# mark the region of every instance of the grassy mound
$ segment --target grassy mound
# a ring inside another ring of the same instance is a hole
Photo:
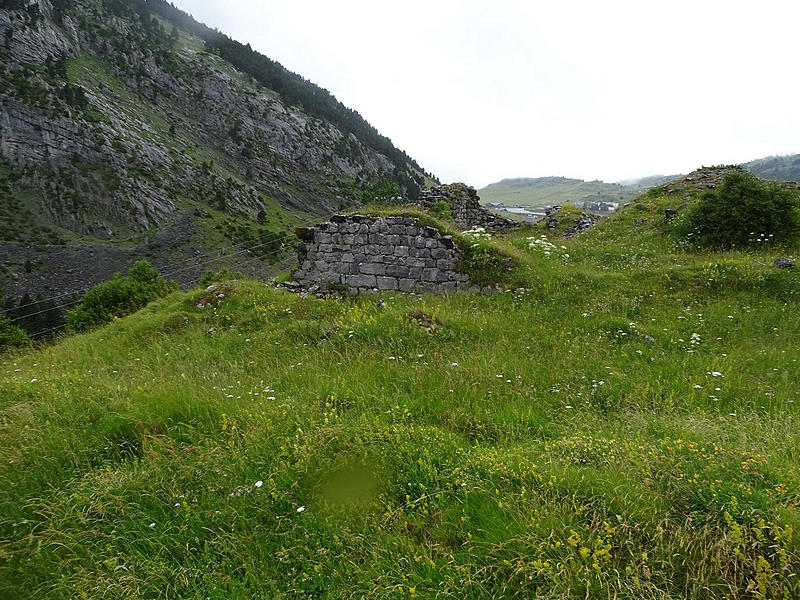
[[[764,249],[778,251],[797,251],[800,247],[798,224],[800,206],[797,184],[761,180],[736,166],[705,167],[677,180],[653,188],[604,220],[589,237],[596,244],[600,239],[630,247],[632,238],[665,252],[679,252],[737,247],[743,250],[757,253]]]
[[[569,234],[574,232],[574,228],[577,226],[582,214],[587,211],[571,203],[565,203],[560,208],[553,216],[558,221],[558,225],[551,230],[547,224],[548,218],[542,219],[533,224],[532,230],[544,232],[550,236],[558,238],[562,238],[569,237]]]
[[[129,317],[50,347],[5,357],[0,373],[0,597],[365,598],[794,598],[800,594],[800,403],[798,271],[771,268],[768,249],[707,254],[686,252],[659,232],[659,222],[634,227],[632,216],[658,213],[661,196],[639,201],[654,212],[629,207],[572,240],[542,239],[539,232],[515,232],[502,242],[518,259],[525,292],[485,295],[387,296],[384,310],[365,296],[342,301],[307,299],[248,280],[220,282],[213,294],[175,292]]]

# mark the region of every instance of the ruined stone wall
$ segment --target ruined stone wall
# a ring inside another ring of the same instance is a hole
[[[453,219],[458,227],[465,230],[477,225],[491,231],[509,230],[520,226],[517,222],[501,217],[484,208],[480,204],[476,190],[461,183],[455,183],[448,185],[436,186],[429,189],[422,190],[417,200],[417,204],[427,210],[431,210],[437,201],[444,201],[449,205]]]
[[[575,219],[574,224],[563,231],[563,236],[568,239],[594,226],[602,217],[581,211],[579,218]],[[545,216],[546,224],[551,232],[561,223],[558,214],[563,206],[556,205],[545,209]],[[672,209],[667,209],[668,213]]]
[[[383,290],[395,290],[413,292],[471,290],[476,287],[469,284],[468,275],[455,271],[461,254],[450,236],[444,236],[435,228],[420,225],[418,219],[410,217],[388,217],[346,216],[336,215],[329,222],[317,226],[297,229],[297,234],[303,241],[298,250],[300,267],[293,273],[294,280],[305,286],[319,285],[323,287],[345,289],[352,294]]]

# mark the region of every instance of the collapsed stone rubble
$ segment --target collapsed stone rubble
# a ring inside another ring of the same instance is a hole
[[[589,213],[581,212],[579,217],[573,225],[564,230],[563,236],[568,239],[590,228],[598,222],[601,217]],[[562,207],[559,204],[545,209],[545,218],[547,226],[552,232],[561,222],[557,216]]]

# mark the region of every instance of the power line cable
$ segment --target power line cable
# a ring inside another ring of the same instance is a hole
[[[200,261],[187,265],[159,275],[165,279],[192,268],[197,268],[204,267],[217,262],[231,259],[233,257],[244,254],[265,246],[273,244],[277,240],[282,239],[286,234],[283,232],[275,232],[267,239],[261,238],[262,242],[253,246],[245,247],[229,255],[226,254],[210,260]],[[48,298],[37,300],[37,301],[15,307],[9,307],[5,312],[17,311],[23,308],[40,305],[42,302],[46,302],[92,289],[96,284],[90,286]],[[80,299],[53,306],[34,312],[12,318],[9,322],[14,322],[22,319],[67,306],[80,302]],[[253,258],[262,258],[286,250],[282,248],[275,251],[259,255]],[[310,222],[301,222],[302,225],[312,224]],[[214,255],[212,254],[207,254],[206,258]]]
[[[82,298],[65,303],[52,306],[30,313],[17,316],[8,320],[11,323],[18,321],[48,312],[80,303]],[[245,259],[241,264],[257,259],[263,259],[268,256],[276,255],[280,253],[284,252],[285,248],[281,248],[261,255],[252,256]],[[238,256],[258,247],[273,243],[271,242],[267,242],[244,250],[238,253]],[[165,277],[186,269],[179,269],[167,274],[160,276]],[[227,255],[218,259],[228,259],[232,257]],[[203,264],[206,265],[217,261],[209,261]],[[193,268],[199,265],[192,265]]]
[[[53,331],[66,328],[69,324],[65,322],[65,323],[59,325],[45,330],[36,332],[33,335],[38,337]],[[255,256],[247,257],[235,266],[240,267],[246,263],[256,259],[260,259],[265,256],[276,254],[283,250],[277,250],[262,256]],[[54,307],[40,312],[46,312],[54,309],[59,307]],[[32,316],[40,313],[32,313],[25,316]]]
[[[40,303],[61,298],[90,290],[96,283],[88,286],[46,298],[30,302],[29,303],[13,307],[9,307],[6,311],[17,310],[40,304]],[[248,251],[262,246],[272,242],[272,240],[277,239],[286,233],[280,232],[272,232],[273,238],[267,242],[246,248],[242,251]],[[198,261],[197,265],[201,264],[205,265],[216,260],[221,260],[232,255],[225,255],[210,261]],[[209,259],[217,254],[220,251],[215,251],[204,255],[201,259]],[[299,221],[297,226],[314,225],[314,221]],[[185,269],[178,269],[174,271],[162,274],[163,277],[168,277]],[[185,267],[186,270],[191,267]],[[192,257],[196,259],[200,257]]]
[[[200,262],[177,269],[163,273],[161,276],[166,278],[191,268],[201,267],[230,258],[232,256],[240,255],[246,253],[251,252],[256,249],[268,245],[270,245],[277,240],[282,238],[285,235],[282,233],[276,233],[272,238],[259,244],[244,248],[230,255],[226,255],[218,256],[217,258]]]

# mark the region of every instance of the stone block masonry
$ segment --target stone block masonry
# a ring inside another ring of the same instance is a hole
[[[449,206],[454,221],[458,227],[465,230],[477,226],[493,231],[506,231],[518,227],[519,223],[499,216],[481,206],[475,189],[462,183],[454,183],[448,185],[436,186],[429,189],[422,190],[417,200],[417,204],[425,210],[432,210],[436,203],[443,201]]]
[[[293,274],[294,280],[305,286],[318,285],[355,294],[375,291],[438,292],[461,290],[478,291],[480,287],[469,284],[469,276],[456,270],[460,257],[460,251],[450,236],[444,236],[438,229],[422,225],[413,217],[373,217],[357,215],[348,216],[336,215],[327,223],[295,230],[302,241],[298,249],[299,267]]]

